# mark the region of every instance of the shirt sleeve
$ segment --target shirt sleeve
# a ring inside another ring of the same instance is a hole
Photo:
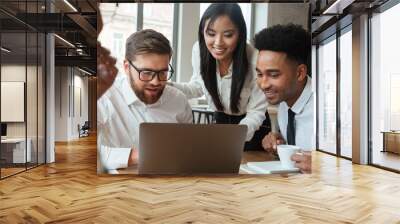
[[[185,94],[188,99],[197,98],[203,96],[204,94],[202,86],[203,81],[201,76],[200,73],[200,55],[199,51],[198,42],[196,42],[193,47],[192,50],[192,65],[193,73],[191,79],[188,83],[172,83],[172,87],[173,86],[180,90]]]
[[[255,79],[252,81],[251,88],[251,93],[246,109],[246,114],[245,118],[241,120],[240,124],[244,124],[247,125],[248,129],[247,134],[246,141],[250,141],[252,138],[254,134],[254,132],[258,130],[262,124],[266,117],[265,116],[268,104],[264,94],[263,93],[258,87],[256,84]]]
[[[100,127],[104,126],[108,120],[109,120],[113,113],[113,108],[107,94],[103,94],[97,101],[97,126]]]
[[[120,168],[124,168],[128,167],[128,163],[129,157],[131,150],[130,148],[119,148],[109,147],[102,145],[100,145],[99,156],[100,156],[100,160],[103,170],[108,171],[106,172],[114,171]]]
[[[109,96],[107,93],[97,100],[97,114],[98,136],[97,140],[98,142],[98,147],[99,159],[101,168],[99,169],[108,173],[114,171],[119,168],[126,168],[128,165],[128,161],[131,149],[132,148],[121,148],[111,147],[104,145],[105,134],[104,130],[105,130],[107,126],[107,122],[111,121],[111,118],[115,112],[113,105],[110,100]],[[112,86],[109,90],[113,88]]]

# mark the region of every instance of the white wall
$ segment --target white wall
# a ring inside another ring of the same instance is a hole
[[[69,67],[56,67],[55,86],[56,86],[55,97],[55,126],[56,124],[55,133],[55,141],[67,141],[79,138],[78,137],[78,124],[83,125],[88,119],[88,78],[82,76],[82,73],[77,69]],[[80,113],[80,105],[81,107],[82,113]]]
[[[11,64],[6,65],[1,65],[1,81],[20,82],[26,82],[25,77],[26,79],[26,74],[36,74],[36,67],[30,66],[25,67],[25,65]],[[28,137],[32,130],[36,130],[36,125],[35,127],[31,124],[32,120],[36,122],[37,117],[36,114],[30,112],[37,110],[32,108],[37,108],[36,99],[36,88],[27,88],[27,106],[31,106],[27,112],[27,119],[29,123],[28,128]],[[26,122],[7,122],[7,137],[25,137],[25,130]],[[36,81],[29,80],[29,85],[36,86]],[[1,108],[1,110],[6,110],[10,108]],[[31,103],[34,102],[34,104]]]
[[[27,137],[30,141],[31,154],[34,162],[36,162],[36,158],[39,158],[39,163],[44,163],[44,133],[45,135],[44,126],[45,123],[43,110],[44,108],[44,97],[43,80],[44,75],[42,72],[42,67],[38,66],[15,64],[3,64],[1,67],[1,81],[20,82],[24,82],[26,87],[26,101],[22,102],[22,108],[20,108],[23,117],[26,111],[26,121],[24,117],[22,122],[7,122],[7,137],[12,138],[23,138]],[[6,110],[13,110],[11,107],[1,107],[2,112],[14,113]],[[20,94],[24,94],[24,89],[20,90]],[[8,98],[7,95],[2,95],[2,99],[4,97]],[[37,157],[37,152],[40,155]],[[15,108],[14,110],[19,110]]]
[[[65,141],[69,138],[67,136],[68,130],[67,120],[68,114],[68,99],[69,101],[68,90],[69,78],[66,74],[68,73],[68,67],[56,67],[55,70],[55,114],[54,112],[55,118],[55,141]]]
[[[180,38],[178,40],[178,52],[174,52],[174,56],[177,56],[177,71],[176,73],[177,77],[176,82],[188,82],[190,79],[193,73],[191,61],[191,50],[193,45],[197,40],[200,10],[200,4],[196,3],[181,3],[179,13],[179,23],[178,34]]]
[[[267,21],[268,27],[278,24],[283,24],[292,23],[302,25],[304,29],[308,29],[309,13],[309,3],[269,3],[268,6],[268,19]]]
[[[254,33],[257,33],[263,29],[277,24],[283,24],[292,23],[302,25],[306,29],[308,29],[309,4],[305,3],[255,3],[254,12]]]
[[[254,34],[256,34],[267,26],[268,18],[268,3],[255,3],[254,12],[254,25],[253,23],[254,30]],[[253,38],[254,37],[250,38],[253,39]]]

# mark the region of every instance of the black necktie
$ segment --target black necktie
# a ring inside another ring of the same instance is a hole
[[[288,112],[288,116],[287,133],[287,144],[291,145],[295,145],[295,126],[294,122],[295,114],[289,107]]]

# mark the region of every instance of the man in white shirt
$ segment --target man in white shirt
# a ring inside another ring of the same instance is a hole
[[[172,50],[167,39],[162,34],[152,30],[142,30],[133,34],[127,39],[124,66],[125,75],[120,74],[109,89],[98,99],[98,145],[101,170],[111,173],[116,173],[116,169],[123,168],[136,163],[137,159],[137,149],[139,146],[139,129],[140,123],[146,122],[181,123],[192,123],[192,110],[184,94],[178,90],[172,87],[166,86],[167,81],[172,77],[173,69],[169,64],[172,54]]]
[[[311,79],[307,74],[307,66],[311,50],[311,35],[299,25],[289,24],[287,25],[277,25],[260,31],[255,37],[255,46],[259,51],[257,63],[257,82],[259,86],[263,91],[267,99],[270,104],[279,104],[278,115],[278,125],[281,133],[275,133],[271,132],[264,138],[262,143],[265,150],[275,152],[278,144],[287,144],[300,146],[305,152],[301,155],[296,155],[292,156],[292,160],[296,161],[296,166],[304,172],[311,172],[311,154],[309,151],[314,148],[314,115],[313,94],[311,84]]]

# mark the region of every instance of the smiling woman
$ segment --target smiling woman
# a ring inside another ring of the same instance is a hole
[[[192,59],[193,75],[189,83],[173,83],[173,85],[185,93],[188,98],[195,98],[205,95],[212,111],[215,111],[215,117],[216,123],[245,124],[248,128],[245,149],[262,150],[261,143],[261,139],[270,131],[265,127],[269,122],[269,118],[266,120],[266,113],[267,103],[263,94],[256,84],[255,70],[256,52],[252,46],[246,43],[247,37],[247,33],[246,24],[240,6],[235,3],[214,3],[209,5],[202,16],[198,30],[198,42],[195,43],[192,49]]]
[[[247,32],[247,40],[250,41],[251,41],[252,37],[251,29],[254,24],[252,24],[252,17],[255,13],[253,12],[254,4],[244,3],[238,3],[238,4],[240,7],[246,24]],[[203,15],[205,11],[212,3],[200,3],[200,20]]]

